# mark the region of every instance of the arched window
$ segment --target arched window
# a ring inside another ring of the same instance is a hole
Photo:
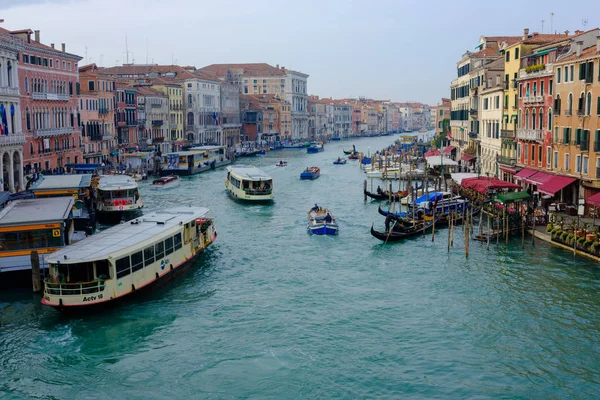
[[[555,110],[556,110],[558,115],[560,115],[561,105],[561,98],[559,94],[557,94],[555,104]],[[560,69],[559,70],[560,72]]]
[[[194,114],[191,112],[190,111],[187,115],[187,124],[191,126],[194,125]]]
[[[26,108],[26,128],[27,130],[31,130],[31,120],[29,108]]]
[[[534,110],[536,109],[532,110],[532,129],[536,130],[536,110]]]
[[[32,142],[30,142],[30,155],[33,156],[34,154],[34,147]]]
[[[587,93],[586,110],[586,115],[591,115],[591,103],[592,101],[591,92],[589,92]]]
[[[553,127],[553,120],[552,113],[552,109],[549,109],[548,112],[548,130],[552,131]]]
[[[517,127],[521,127],[522,129],[522,111],[520,108],[518,111]]]
[[[572,115],[573,97],[572,93],[570,93],[568,99],[568,108],[567,113],[568,115]]]
[[[188,106],[191,106],[192,104],[192,95],[190,94],[188,94]]]
[[[544,120],[543,109],[540,109],[539,112],[539,129],[543,129],[543,124]]]
[[[525,129],[529,129],[529,111],[530,110],[526,109],[525,114]]]
[[[11,69],[12,69],[11,61],[8,61],[7,63],[7,67],[8,83],[8,87],[12,87],[12,73]]]
[[[29,93],[29,84],[28,77],[25,77],[24,81],[25,91],[27,93]]]

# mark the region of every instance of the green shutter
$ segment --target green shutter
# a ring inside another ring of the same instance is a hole
[[[580,144],[581,140],[581,129],[577,129],[576,131],[575,144],[578,145]]]

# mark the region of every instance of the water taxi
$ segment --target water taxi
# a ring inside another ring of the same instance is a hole
[[[347,160],[343,158],[337,157],[339,158],[332,163],[336,165],[341,165],[346,164]]]
[[[227,176],[225,186],[230,196],[234,199],[248,201],[272,201],[274,198],[272,177],[256,167],[239,165],[240,166],[231,166],[227,167]]]
[[[112,227],[56,252],[45,258],[49,268],[49,276],[45,280],[42,304],[52,307],[66,313],[85,312],[118,303],[121,299],[129,298],[154,286],[168,281],[194,264],[198,257],[218,236],[212,219],[206,217],[209,210],[203,207],[181,207],[151,213],[142,217]]]
[[[167,176],[161,177],[152,181],[152,188],[157,189],[165,189],[175,187],[179,185],[180,181],[180,180],[179,176],[175,175],[171,175]]]
[[[316,153],[324,151],[324,147],[323,143],[319,142],[312,142],[307,149],[307,153],[310,154]]]
[[[98,213],[98,217],[115,221],[127,220],[138,215],[143,206],[141,196],[139,192],[138,185],[133,178],[126,175],[103,175],[98,180],[96,189],[97,193],[96,209]]]
[[[198,147],[193,147],[185,151],[173,152],[164,154],[161,175],[170,175],[174,174],[181,175],[190,175],[206,171],[227,165],[231,163],[225,152],[226,146],[200,146]]]
[[[275,166],[280,167],[288,166],[287,165],[287,161],[281,160],[276,164],[275,165]]]
[[[0,288],[31,286],[32,281],[31,272],[31,252],[35,250],[40,256],[40,267],[43,271],[47,266],[43,260],[43,256],[56,251],[65,246],[85,238],[85,232],[76,230],[73,216],[75,199],[70,196],[67,197],[54,197],[39,199],[15,200],[9,203],[5,208],[0,211]]]
[[[317,179],[320,175],[320,168],[314,166],[312,167],[308,167],[301,173],[300,178],[302,180],[312,180]]]
[[[323,208],[316,205],[308,211],[308,224],[307,228],[309,233],[317,235],[334,235],[338,234],[338,226],[335,219],[331,213],[327,208]]]

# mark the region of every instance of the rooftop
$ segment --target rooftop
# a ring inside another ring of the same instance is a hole
[[[54,175],[42,176],[42,180],[33,188],[37,191],[42,190],[65,189],[89,187],[91,186],[91,174],[74,174],[72,175]]]
[[[15,200],[5,207],[0,213],[0,227],[35,224],[41,224],[62,221],[68,218],[71,212],[74,201],[73,197],[69,196],[67,197],[54,197],[42,199]]]
[[[228,73],[233,74],[239,74],[245,76],[284,76],[288,73],[283,67],[277,68],[265,63],[244,63],[240,64],[212,64],[202,68],[198,71],[209,73],[220,78],[227,76]]]
[[[63,264],[99,260],[110,258],[118,258],[121,254],[142,248],[179,231],[181,225],[205,216],[209,210],[204,207],[180,207],[161,211],[156,211],[126,223],[122,223],[70,245],[54,253],[45,259],[49,262],[59,262]]]
[[[133,189],[138,187],[138,186],[134,179],[129,176],[125,175],[104,175],[100,177],[98,188],[101,190],[116,190]]]

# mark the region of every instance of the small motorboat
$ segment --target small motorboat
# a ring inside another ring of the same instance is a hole
[[[348,159],[352,159],[354,160],[359,159],[359,155],[357,154],[350,154],[349,156],[348,154]]]
[[[338,234],[338,230],[339,228],[334,217],[331,213],[327,208],[319,207],[316,203],[315,206],[308,211],[308,224],[307,228],[309,233],[317,235],[334,235]]]
[[[309,147],[307,147],[307,153],[311,154],[320,152],[324,151],[324,147],[322,143],[318,142],[319,143],[311,143]]]
[[[334,141],[339,141],[342,139],[339,137],[332,137],[331,140]]]
[[[174,187],[179,185],[180,180],[179,176],[175,175],[168,175],[170,176],[166,176],[153,180],[152,184],[152,188],[161,189],[165,188],[163,189]]]
[[[287,165],[287,161],[281,160],[276,164],[275,165],[275,166],[280,167],[288,166]]]
[[[301,173],[300,178],[302,180],[312,180],[317,179],[320,175],[320,168],[313,166],[314,167],[309,167],[307,168]]]
[[[343,158],[339,158],[332,163],[336,165],[341,165],[346,164],[347,160]]]

